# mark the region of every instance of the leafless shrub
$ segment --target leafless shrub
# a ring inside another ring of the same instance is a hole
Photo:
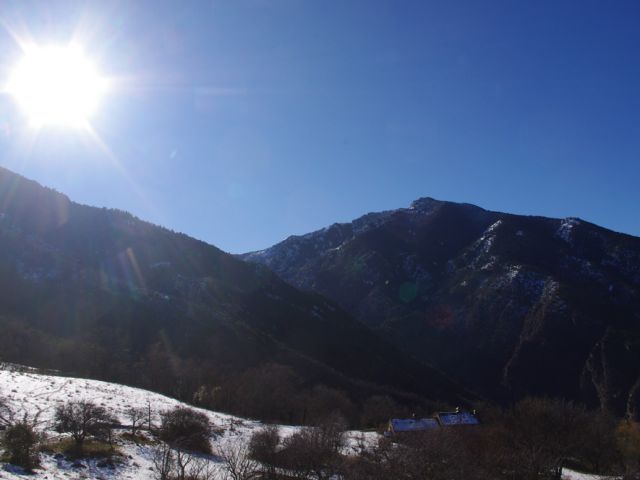
[[[9,426],[4,433],[3,439],[3,443],[7,451],[9,463],[23,467],[25,470],[30,471],[38,465],[38,458],[37,447],[40,440],[40,436],[36,431],[33,424],[26,421],[20,421]]]
[[[38,457],[37,448],[42,436],[36,429],[40,423],[39,418],[42,412],[38,409],[34,415],[25,410],[20,416],[6,398],[0,396],[0,426],[3,431],[2,443],[7,451],[9,463],[23,467],[26,471],[31,471],[38,463]]]
[[[346,427],[346,423],[343,418],[338,415],[332,415],[316,427],[307,427],[285,439],[282,452],[283,464],[298,478],[314,478],[321,480],[330,478],[337,473],[340,467],[341,459],[340,451],[344,444],[344,431]]]
[[[249,447],[243,443],[238,442],[234,443],[229,443],[218,447],[217,453],[223,462],[223,468],[228,475],[233,480],[249,480],[260,477],[261,473],[261,467],[259,463],[250,456]]]
[[[129,420],[131,428],[131,433],[134,437],[137,433],[137,432],[148,419],[148,413],[146,408],[131,407],[125,411],[125,417]]]
[[[216,480],[218,477],[218,472],[214,467],[211,462],[206,459],[198,457],[194,457],[187,474],[187,478],[190,480]]]
[[[375,395],[366,400],[366,401],[363,405],[361,413],[361,424],[364,426],[378,427],[386,422],[395,415],[397,415],[400,408],[398,404],[389,396]]]
[[[154,476],[156,480],[170,480],[174,469],[175,461],[173,451],[168,445],[163,443],[154,449],[153,459],[152,460],[155,474]]]
[[[4,397],[0,395],[0,427],[7,427],[15,423],[15,415],[13,410],[10,406],[8,400]]]
[[[358,456],[346,460],[343,464],[343,468],[342,477],[346,480],[386,480],[390,478],[401,480],[407,480],[412,478],[407,468],[407,457],[408,449],[403,446],[395,444],[388,439],[382,438],[373,448],[367,449],[363,449]]]
[[[89,437],[94,437],[111,441],[111,433],[114,420],[107,412],[105,408],[89,401],[78,401],[74,402],[68,402],[57,407],[55,413],[55,429],[60,432],[70,433],[75,442],[78,453],[82,453],[82,447],[85,440]]]
[[[149,432],[153,432],[153,412],[151,407],[151,403],[148,399],[147,403],[146,414],[146,418],[147,428]]]
[[[208,459],[200,457],[186,451],[174,448],[164,443],[155,448],[153,459],[154,478],[157,480],[214,480],[218,477],[216,470]]]

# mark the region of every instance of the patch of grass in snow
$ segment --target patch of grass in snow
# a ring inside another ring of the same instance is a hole
[[[135,443],[137,445],[158,445],[159,441],[152,437],[147,436],[143,434],[137,433],[139,434],[134,435],[130,432],[125,432],[121,434],[120,433],[119,438],[127,442]]]
[[[124,455],[120,449],[116,446],[107,442],[94,439],[86,440],[83,444],[81,452],[73,439],[69,437],[65,437],[49,441],[43,444],[40,449],[43,453],[57,454],[61,454],[72,459],[85,458],[104,458],[123,457]]]

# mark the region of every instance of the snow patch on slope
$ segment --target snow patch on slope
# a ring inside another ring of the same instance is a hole
[[[555,235],[560,238],[564,241],[570,244],[572,243],[572,235],[574,228],[580,224],[579,219],[571,217],[569,217],[562,220],[559,227],[556,232]]]

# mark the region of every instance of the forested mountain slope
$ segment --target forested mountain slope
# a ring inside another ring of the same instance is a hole
[[[77,204],[62,195],[0,167],[0,360],[58,369],[71,373],[143,386],[190,400],[197,391],[216,405],[237,404],[232,392],[252,390],[245,383],[256,380],[255,370],[274,363],[287,368],[266,369],[275,376],[268,393],[277,395],[280,379],[302,389],[321,383],[345,391],[355,400],[380,392],[400,392],[434,400],[462,402],[459,388],[437,372],[393,348],[336,305],[314,293],[304,293],[282,281],[267,268],[242,261],[206,243],[140,220],[127,213]]]
[[[355,315],[361,321],[405,351],[424,360],[491,397],[506,400],[531,395],[561,396],[611,408],[619,412],[637,412],[640,399],[640,239],[608,230],[575,218],[558,219],[524,216],[488,211],[475,206],[422,198],[408,208],[368,214],[350,223],[337,224],[303,236],[293,236],[266,250],[242,255],[245,260],[268,266],[292,285],[327,296]]]

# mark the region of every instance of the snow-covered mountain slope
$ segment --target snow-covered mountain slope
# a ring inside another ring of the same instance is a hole
[[[60,435],[52,430],[52,421],[56,406],[66,401],[89,400],[104,407],[124,425],[129,424],[125,412],[129,407],[146,408],[151,407],[154,424],[159,425],[160,413],[185,404],[165,396],[144,390],[100,381],[40,374],[35,371],[0,364],[0,395],[6,398],[10,406],[20,418],[25,413],[32,417],[38,414],[39,427],[50,439]],[[148,445],[137,445],[118,438],[118,449],[124,454],[123,463],[111,468],[107,466],[99,467],[100,459],[82,460],[80,467],[73,465],[72,461],[46,453],[41,454],[41,468],[27,478],[52,480],[85,479],[153,479],[153,448]],[[213,451],[229,442],[248,442],[252,434],[264,425],[259,422],[202,409],[194,409],[207,415],[214,430],[222,433],[211,437]],[[355,449],[360,441],[371,442],[378,436],[374,433],[348,432],[347,449]],[[0,480],[25,480],[24,472],[9,465],[0,463]],[[300,428],[291,426],[280,426],[280,432],[284,438]],[[214,467],[222,472],[222,466],[214,454],[210,459]]]

